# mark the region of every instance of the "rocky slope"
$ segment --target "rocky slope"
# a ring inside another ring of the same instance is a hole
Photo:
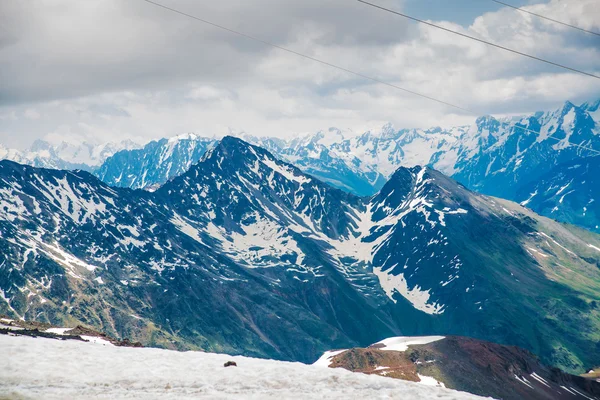
[[[545,362],[576,372],[592,367],[600,357],[600,306],[600,239],[591,233],[542,218],[514,203],[475,194],[446,176],[428,168],[398,169],[378,194],[371,197],[358,197],[334,188],[273,157],[268,151],[227,136],[186,173],[168,182],[155,192],[112,188],[88,173],[37,169],[6,161],[0,162],[0,310],[15,318],[38,319],[66,326],[83,322],[116,337],[129,337],[148,345],[198,349],[312,362],[326,349],[362,346],[393,335],[449,334],[471,336],[520,346],[540,355]]]
[[[479,395],[508,400],[600,399],[600,384],[594,380],[567,374],[558,369],[545,366],[531,353],[517,347],[501,345],[463,337],[401,337],[387,339],[365,348],[357,348],[326,353],[319,361],[319,365],[335,368],[342,368],[358,372],[446,387]]]

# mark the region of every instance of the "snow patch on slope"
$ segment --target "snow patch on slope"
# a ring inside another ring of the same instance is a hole
[[[395,303],[398,301],[393,297],[396,292],[409,301],[415,308],[428,314],[442,314],[444,306],[436,303],[429,304],[430,294],[430,290],[422,290],[418,285],[411,289],[408,286],[408,284],[402,273],[395,275],[391,275],[391,268],[384,272],[381,268],[374,267],[373,272],[378,278],[381,286],[384,290],[389,298]]]
[[[330,351],[326,351],[316,362],[312,364],[313,366],[322,367],[328,367],[331,365],[333,357],[346,351],[347,351],[347,349],[343,349],[343,350]]]
[[[369,347],[376,347],[380,350],[391,351],[398,351],[403,352],[408,350],[408,346],[413,345],[420,345],[432,343],[438,341],[445,339],[445,336],[418,336],[414,337],[394,337],[388,338],[373,344]]]
[[[599,252],[600,252],[600,248],[597,247],[591,244],[588,244],[588,248],[589,247],[593,249],[598,251]]]
[[[420,380],[420,384],[428,386],[440,387],[445,388],[445,384],[442,382],[437,381],[435,378],[418,374],[417,374]]]

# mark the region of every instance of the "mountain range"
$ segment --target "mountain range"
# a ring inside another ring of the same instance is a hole
[[[600,237],[588,231],[546,219],[513,202],[477,194],[443,174],[427,167],[398,168],[375,196],[361,197],[336,188],[275,157],[268,151],[232,136],[213,144],[189,170],[167,181],[154,192],[112,187],[88,172],[42,169],[6,161],[0,161],[0,311],[16,318],[34,319],[62,326],[84,323],[118,337],[128,337],[150,345],[183,349],[196,349],[307,362],[315,361],[325,349],[365,346],[387,336],[436,334],[468,336],[523,347],[539,355],[544,362],[575,373],[594,366],[600,356]]]
[[[93,171],[100,165],[105,162],[107,158],[122,150],[132,150],[141,146],[130,140],[126,140],[119,143],[114,143],[92,144],[87,142],[77,143],[62,142],[58,145],[54,145],[45,140],[36,140],[27,150],[23,151],[7,148],[0,144],[0,159],[5,159],[20,163],[42,168],[63,169],[73,170],[78,169],[89,171]]]
[[[593,195],[596,191],[594,166],[600,147],[600,100],[576,106],[571,101],[554,111],[501,119],[486,116],[478,119],[474,125],[445,129],[440,128],[395,130],[391,124],[356,136],[335,128],[285,140],[277,138],[240,135],[243,140],[267,149],[281,159],[333,186],[360,196],[370,196],[380,190],[397,168],[427,165],[444,173],[477,192],[516,201],[543,215],[563,222],[575,224],[595,232],[600,232],[600,211]],[[186,133],[176,137],[151,142],[142,147],[130,141],[94,146],[89,144],[73,145],[65,143],[55,147],[44,141],[36,141],[30,149],[24,152],[0,147],[0,158],[34,166],[59,169],[82,169],[93,173],[111,186],[153,190],[188,170],[218,140]],[[558,191],[571,180],[577,183],[577,188],[568,190],[567,200]],[[568,182],[550,182],[556,176],[569,177]],[[571,168],[580,164],[586,167]]]
[[[474,125],[445,129],[440,128],[395,130],[391,124],[356,136],[335,128],[286,140],[275,138],[241,135],[243,140],[267,149],[278,158],[294,165],[303,171],[335,187],[359,196],[371,196],[381,189],[397,168],[427,165],[444,173],[477,192],[519,202],[537,213],[563,222],[575,224],[595,232],[600,232],[600,210],[594,196],[597,191],[595,167],[598,153],[583,148],[600,149],[599,101],[577,105],[567,102],[555,111],[501,119],[488,116],[477,119]],[[117,152],[98,165],[77,165],[56,157],[41,158],[17,156],[5,150],[4,158],[36,166],[69,169],[80,168],[90,171],[111,186],[153,189],[182,174],[199,161],[206,151],[217,143],[217,139],[188,134],[172,138],[151,142],[141,148],[127,149]],[[560,189],[572,180],[572,186],[564,197]]]

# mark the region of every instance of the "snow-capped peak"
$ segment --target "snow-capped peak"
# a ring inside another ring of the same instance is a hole
[[[184,133],[186,134],[181,134],[176,136],[170,137],[168,140],[169,143],[173,143],[178,142],[184,140],[189,140],[191,141],[200,139],[198,135],[194,133]]]

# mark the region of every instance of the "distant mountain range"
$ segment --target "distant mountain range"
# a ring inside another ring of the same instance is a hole
[[[543,218],[515,203],[474,193],[441,173],[426,167],[398,168],[376,195],[362,198],[333,187],[276,158],[265,149],[228,136],[210,147],[198,163],[152,192],[111,187],[88,172],[33,168],[8,161],[0,161],[0,313],[66,326],[82,322],[119,337],[130,337],[148,345],[203,350],[312,362],[326,349],[360,347],[390,336],[433,334],[470,336],[504,344],[518,345],[539,355],[544,362],[581,374],[600,360],[600,235]],[[162,143],[177,152],[177,145]]]
[[[593,166],[597,164],[598,154],[576,146],[568,147],[569,143],[600,150],[600,100],[576,106],[568,101],[558,110],[499,120],[489,116],[479,118],[474,125],[449,129],[435,128],[426,130],[414,129],[396,130],[389,124],[377,131],[369,131],[357,136],[349,136],[336,128],[287,140],[244,135],[242,139],[268,150],[279,158],[296,166],[305,172],[335,187],[360,196],[371,196],[381,189],[397,168],[427,165],[442,172],[478,192],[520,202],[538,213],[565,222],[575,224],[600,233],[600,203],[594,201],[598,186]],[[183,173],[200,160],[204,153],[216,143],[216,139],[187,134],[178,137],[151,142],[142,148],[117,152],[98,167],[85,167],[111,186],[154,189]],[[557,192],[572,179],[576,187],[568,190],[566,197]],[[565,183],[551,182],[551,178],[558,175],[569,179]],[[580,168],[570,168],[579,164],[588,166]],[[25,161],[12,157],[17,162]]]
[[[93,171],[109,157],[121,150],[130,150],[141,147],[132,141],[128,140],[117,143],[91,144],[86,142],[79,144],[73,144],[65,142],[55,145],[43,140],[36,140],[28,150],[22,151],[7,148],[0,144],[0,159],[5,159],[28,165],[43,168],[79,170]]]
[[[128,187],[134,189],[155,189],[169,180],[188,171],[192,165],[197,163],[211,146],[215,144],[217,140],[199,137],[193,134],[187,134],[168,139],[151,142],[141,149],[127,150],[118,152],[108,159],[98,168],[94,170],[94,174],[110,185],[120,187]]]

